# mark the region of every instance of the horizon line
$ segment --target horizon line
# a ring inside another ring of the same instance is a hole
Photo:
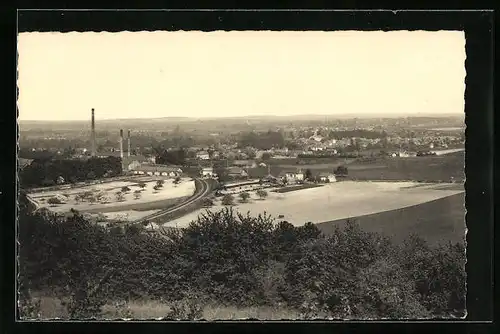
[[[392,119],[397,118],[420,117],[431,117],[435,118],[459,116],[465,116],[465,113],[452,113],[436,114],[417,113],[413,114],[398,114],[370,115],[362,114],[358,115],[342,114],[333,115],[331,114],[305,114],[283,115],[268,115],[264,114],[258,115],[232,116],[175,116],[153,117],[140,117],[118,118],[96,118],[96,120],[107,121],[117,121],[140,120],[176,119],[196,120],[201,119],[233,119],[256,118],[280,118],[291,117],[289,118],[298,117],[313,117],[318,118],[322,117],[335,119],[340,117],[353,119],[360,118],[387,118]],[[76,122],[89,121],[90,117],[87,119],[18,119],[17,122]]]

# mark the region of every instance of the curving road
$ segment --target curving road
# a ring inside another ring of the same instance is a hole
[[[211,191],[211,187],[207,180],[199,179],[195,179],[195,181],[202,185],[194,195],[184,202],[174,206],[174,207],[169,208],[141,218],[132,222],[133,224],[140,223],[146,221],[160,218],[173,213],[177,211],[181,210],[198,201],[207,196]]]

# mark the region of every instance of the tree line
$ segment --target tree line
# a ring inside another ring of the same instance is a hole
[[[241,147],[253,147],[260,150],[267,150],[273,148],[283,148],[285,145],[285,139],[282,133],[275,131],[270,130],[266,132],[249,132],[242,135],[238,141],[238,145]]]
[[[121,224],[105,228],[88,222],[77,212],[63,219],[41,211],[30,213],[22,203],[19,224],[19,280],[21,316],[28,316],[35,306],[30,291],[55,295],[66,303],[70,317],[78,319],[100,316],[103,306],[120,300],[129,301],[144,298],[173,304],[187,300],[198,309],[210,303],[240,307],[272,306],[281,303],[283,307],[300,311],[306,319],[319,316],[338,318],[425,318],[463,314],[465,307],[465,250],[463,244],[447,244],[432,248],[418,237],[411,236],[402,244],[393,244],[390,239],[378,234],[364,232],[355,222],[350,221],[329,235],[323,235],[313,223],[297,227],[285,221],[277,221],[266,215],[252,216],[235,213],[230,209],[204,214],[184,229],[165,230],[158,234],[148,234],[142,226]],[[189,313],[178,316],[186,320],[197,315]]]
[[[173,165],[177,165],[182,166],[186,164],[186,160],[188,157],[188,153],[185,148],[175,149],[166,149],[162,147],[156,147],[154,148],[156,163],[158,164]]]
[[[117,176],[122,174],[122,167],[121,158],[113,157],[100,158],[94,157],[86,160],[70,159],[36,159],[29,165],[20,171],[19,176],[21,187],[32,187],[51,186],[60,183],[73,183],[101,178]]]

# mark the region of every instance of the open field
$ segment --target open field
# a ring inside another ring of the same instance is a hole
[[[269,320],[296,319],[300,319],[300,313],[296,311],[287,309],[283,307],[235,307],[218,305],[208,305],[203,308],[201,318],[210,321],[223,319],[224,320],[256,319]],[[170,305],[153,300],[143,300],[131,301],[122,306],[111,303],[104,305],[102,309],[102,319],[111,320],[122,320],[125,318],[143,320],[159,320],[166,317],[171,309]],[[41,301],[40,314],[40,319],[45,319],[68,318],[67,309],[61,304],[61,298],[40,295],[35,297]]]
[[[321,187],[307,189],[280,194],[272,192],[268,192],[268,198],[260,201],[255,194],[251,193],[251,199],[249,203],[237,203],[235,210],[244,213],[249,212],[254,215],[266,212],[276,218],[282,214],[285,220],[296,226],[300,226],[307,222],[319,223],[361,216],[413,206],[464,192],[463,186],[455,184],[421,184],[414,182],[362,182],[346,181],[327,184]],[[196,220],[200,213],[207,212],[203,208],[164,225],[183,227],[188,225],[191,221]],[[217,201],[215,206],[209,210],[216,211],[224,207]]]
[[[460,152],[465,151],[465,149],[463,148],[460,148],[456,149],[452,149],[436,150],[430,151],[436,153],[436,155],[445,155]]]
[[[271,164],[275,171],[279,171],[283,169],[289,169],[294,170],[299,168],[303,170],[308,169],[314,172],[333,172],[339,165],[347,165],[350,179],[367,180],[419,180],[433,182],[438,181],[449,182],[451,176],[456,180],[464,180],[465,153],[463,148],[459,149],[439,150],[434,150],[437,156],[413,157],[404,158],[394,157],[381,157],[375,158],[371,161],[364,161],[360,159],[330,158],[325,161],[318,159],[317,163],[303,164],[296,164],[296,160],[288,161],[276,161]]]
[[[271,159],[265,162],[267,164],[273,166],[278,166],[287,168],[292,167],[313,168],[316,166],[322,166],[337,165],[349,163],[356,160],[355,158],[348,158],[333,156],[329,157],[303,158],[275,159]]]
[[[465,129],[462,127],[443,127],[439,128],[432,128],[428,130],[437,131],[451,131],[455,132],[458,131],[462,131]]]
[[[464,169],[465,161],[464,159],[465,155],[464,151],[447,154],[434,156],[399,158],[385,158],[369,162],[357,161],[347,165],[349,174],[348,179],[365,180],[411,180],[429,182],[449,182],[452,178],[456,181],[463,181],[465,178]]]
[[[146,186],[142,190],[137,181],[119,181],[100,184],[82,188],[31,194],[30,197],[42,207],[48,207],[51,211],[58,212],[66,212],[73,208],[82,212],[112,212],[132,210],[146,210],[163,209],[176,204],[181,200],[192,195],[195,190],[195,183],[187,178],[181,180],[181,184],[175,185],[171,179],[166,179],[162,188],[156,191],[153,188],[156,183],[156,179],[145,182]],[[95,196],[100,194],[102,199],[93,203],[87,200],[83,201],[76,201],[75,196],[86,192],[90,192]],[[48,205],[47,200],[55,196],[61,198],[64,203],[55,205]],[[119,200],[115,197],[117,192],[123,187],[129,187],[130,191],[123,193],[123,198]],[[138,190],[141,192],[139,196],[136,200],[134,192]]]
[[[136,220],[146,216],[157,212],[161,210],[158,209],[156,210],[128,210],[120,211],[116,212],[116,211],[105,213],[104,216],[109,220],[130,221]]]
[[[99,207],[86,210],[83,212],[96,213],[103,213],[132,210],[140,212],[143,211],[147,211],[165,209],[173,206],[180,203],[191,196],[185,196],[181,197],[169,198],[147,202],[141,202],[134,200],[134,203],[129,204],[125,206],[112,206],[104,208],[103,207]]]
[[[453,195],[417,205],[394,210],[356,217],[355,221],[361,226],[364,231],[381,233],[390,237],[395,243],[399,242],[406,238],[409,234],[416,234],[423,238],[430,244],[435,244],[443,242],[463,242],[465,234],[465,210],[464,205],[465,193]],[[333,221],[317,224],[321,231],[327,235],[332,233],[337,226],[341,227],[345,224],[345,219],[341,219]]]
[[[305,183],[307,184],[289,186],[287,187],[279,188],[275,190],[274,191],[274,192],[279,193],[287,193],[289,192],[303,190],[313,188],[320,187],[323,185],[315,184],[309,184]]]

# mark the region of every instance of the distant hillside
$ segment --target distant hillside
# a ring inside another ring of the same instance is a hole
[[[404,119],[411,123],[426,124],[447,124],[454,125],[463,123],[463,115],[423,116],[417,116],[405,117],[385,115],[358,115],[354,117],[353,115],[323,115],[305,114],[301,115],[280,116],[272,115],[236,116],[220,118],[208,117],[199,118],[185,117],[140,118],[118,119],[99,119],[97,114],[96,121],[97,126],[106,127],[111,127],[136,128],[144,126],[156,126],[176,124],[180,124],[185,125],[203,123],[222,123],[244,124],[248,122],[256,123],[291,122],[317,122],[326,120],[331,121],[340,120],[344,121],[353,120],[373,120],[380,121],[392,119]],[[90,116],[88,120],[66,121],[51,121],[21,120],[18,122],[21,130],[40,129],[44,130],[59,129],[78,129],[90,127]]]

